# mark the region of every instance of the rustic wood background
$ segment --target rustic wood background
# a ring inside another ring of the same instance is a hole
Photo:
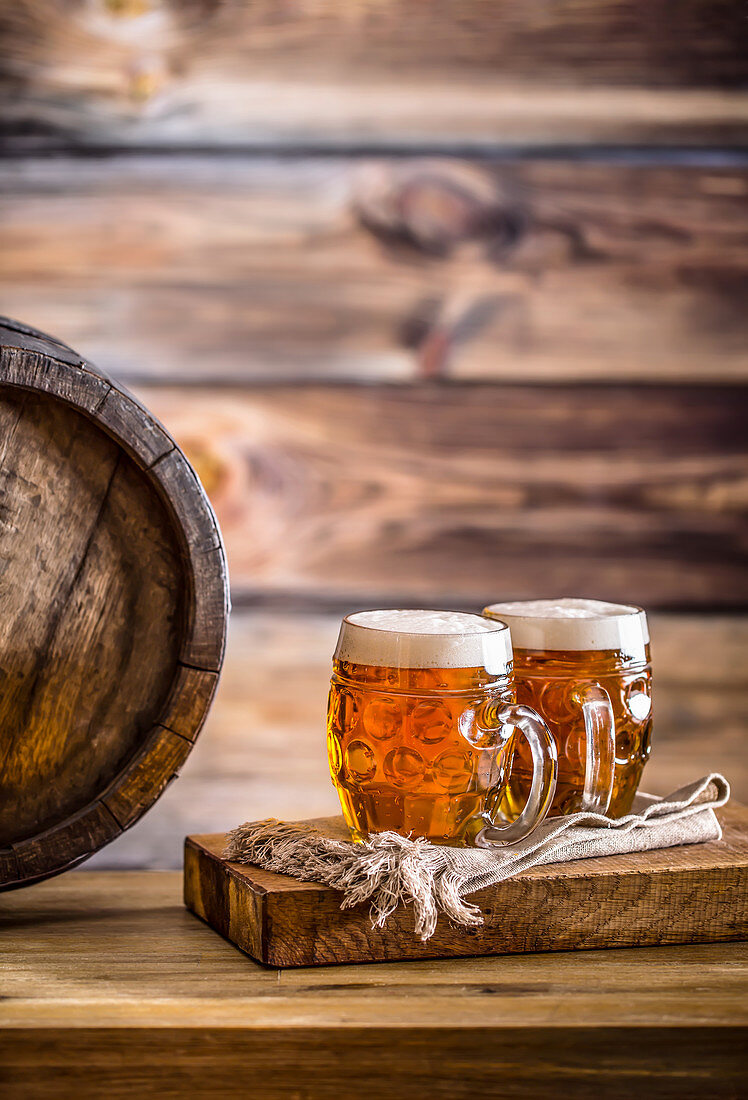
[[[656,683],[655,748],[644,783],[657,792],[716,768],[748,799],[744,722],[748,697],[748,585],[746,569],[748,314],[748,21],[738,0],[507,1],[301,0],[286,5],[232,0],[21,0],[1,10],[4,157],[0,163],[0,308],[69,342],[131,388],[174,433],[200,472],[225,533],[235,606],[224,678],[208,725],[180,778],[141,824],[95,858],[98,866],[178,866],[184,833],[218,831],[250,816],[322,816],[337,808],[323,756],[323,721],[329,662],[341,611],[367,605],[412,603],[467,608],[514,596],[569,592],[644,603],[652,613]]]

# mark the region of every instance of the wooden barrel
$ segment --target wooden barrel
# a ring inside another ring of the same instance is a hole
[[[223,658],[228,608],[226,560],[215,518],[196,475],[170,435],[131,395],[62,343],[14,321],[0,317],[0,889],[30,883],[78,864],[136,822],[177,774],[197,737],[214,692]]]

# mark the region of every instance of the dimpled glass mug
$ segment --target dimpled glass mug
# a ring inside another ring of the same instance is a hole
[[[562,815],[584,810],[619,817],[629,812],[650,750],[651,718],[651,672],[648,629],[645,612],[637,607],[584,599],[561,599],[491,604],[483,610],[486,617],[508,623],[513,641],[516,693],[520,703],[536,708],[550,728],[558,747],[559,777],[551,812]],[[502,811],[511,814],[514,806],[523,804],[533,769],[522,744],[517,745]]]
[[[506,843],[526,835],[546,816],[555,790],[557,766],[556,748],[547,726],[530,708],[515,705],[510,634],[504,623],[457,612],[395,610],[358,612],[344,618],[334,656],[328,711],[327,738],[330,769],[346,820],[356,840],[386,829],[451,845]],[[530,771],[526,797],[509,823],[495,825],[491,816],[504,795],[515,741],[526,745]]]

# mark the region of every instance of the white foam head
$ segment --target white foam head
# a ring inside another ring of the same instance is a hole
[[[334,658],[338,660],[380,667],[403,668],[485,668],[490,675],[505,675],[510,668],[512,659],[510,633],[505,624],[476,615],[458,612],[431,610],[375,610],[353,613],[343,619]]]
[[[616,650],[636,659],[645,659],[645,649],[649,636],[645,611],[635,606],[609,603],[595,600],[569,597],[565,598],[495,603],[484,608],[483,614],[493,620],[505,621],[510,628],[515,649],[576,651],[587,650]]]

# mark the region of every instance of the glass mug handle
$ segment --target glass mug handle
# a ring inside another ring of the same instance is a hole
[[[527,741],[532,755],[533,773],[531,786],[524,809],[515,820],[504,825],[496,825],[487,814],[482,815],[487,823],[477,834],[474,842],[476,846],[486,848],[518,841],[527,836],[547,815],[555,792],[558,768],[557,749],[549,729],[537,713],[529,707],[520,705],[508,705],[497,711],[495,717],[501,727],[510,725],[519,729]]]
[[[606,814],[612,797],[615,769],[615,721],[610,696],[599,683],[579,684],[575,689],[573,698],[581,706],[584,718],[586,749],[585,777],[582,808],[584,812]]]

